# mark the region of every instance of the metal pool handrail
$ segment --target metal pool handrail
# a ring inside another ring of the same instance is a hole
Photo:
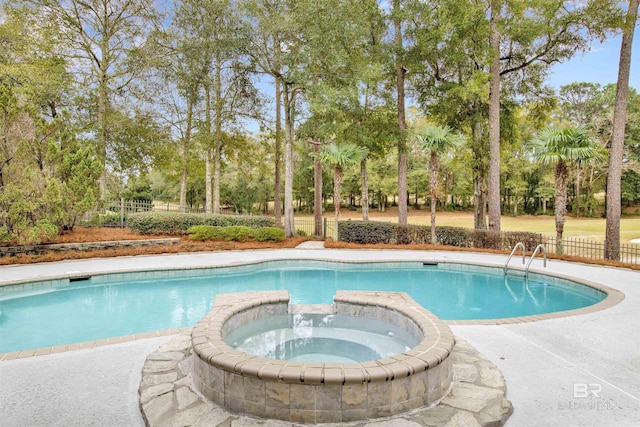
[[[543,267],[546,268],[547,262],[547,258],[546,249],[544,245],[545,244],[541,244],[537,245],[530,259],[525,268],[525,278],[528,278],[529,268],[533,260],[539,251],[542,250],[543,256],[544,256],[544,260]]]
[[[507,260],[504,267],[504,273],[506,276],[508,269],[508,264],[518,248],[521,247],[522,249],[522,262],[523,266],[525,263],[525,254],[526,250],[525,246],[523,242],[517,242],[513,249],[512,249],[511,253],[507,259]]]

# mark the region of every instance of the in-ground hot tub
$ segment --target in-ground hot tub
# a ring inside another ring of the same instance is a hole
[[[333,313],[379,320],[398,326],[420,341],[416,346],[404,352],[377,360],[355,363],[328,362],[324,363],[292,361],[263,358],[232,348],[223,339],[235,329],[257,319],[289,313],[289,295],[287,291],[264,291],[221,295],[217,295],[212,310],[193,328],[192,339],[194,354],[194,384],[205,397],[235,413],[302,423],[344,422],[384,417],[435,404],[447,394],[452,380],[452,363],[449,357],[455,343],[453,335],[448,327],[434,315],[423,308],[404,293],[353,291],[338,291],[334,297]]]

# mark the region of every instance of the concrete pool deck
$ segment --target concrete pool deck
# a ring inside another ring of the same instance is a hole
[[[613,288],[625,293],[624,301],[605,310],[533,322],[495,325],[450,325],[453,332],[466,340],[499,367],[507,382],[507,398],[513,402],[514,412],[506,425],[549,426],[640,426],[640,272],[627,270],[550,260],[545,271],[540,260],[534,260],[531,271],[571,276]],[[169,338],[158,337],[40,356],[0,361],[0,418],[2,426],[87,425],[131,426],[144,425],[139,413],[137,390],[145,357]],[[0,284],[86,274],[159,269],[205,267],[282,259],[313,259],[347,261],[438,261],[478,263],[503,267],[506,255],[435,251],[310,249],[277,250],[176,254],[82,260],[0,267]]]

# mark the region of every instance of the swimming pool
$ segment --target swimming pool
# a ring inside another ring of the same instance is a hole
[[[450,320],[507,318],[576,309],[597,303],[606,297],[605,292],[567,280],[530,273],[528,281],[517,275],[504,276],[502,268],[474,267],[464,264],[442,263],[425,265],[421,262],[350,263],[293,260],[289,261],[268,261],[242,266],[201,269],[99,275],[83,280],[71,281],[67,279],[0,287],[0,352],[8,352],[152,331],[192,326],[208,312],[217,293],[287,289],[294,304],[330,304],[337,289],[401,291],[406,292],[417,302],[443,319]]]

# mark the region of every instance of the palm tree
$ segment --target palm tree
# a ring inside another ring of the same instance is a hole
[[[323,146],[320,155],[321,162],[333,167],[334,193],[333,199],[334,203],[336,227],[338,223],[340,212],[341,188],[344,168],[359,162],[367,155],[367,150],[354,144],[333,142]]]
[[[431,244],[437,244],[436,231],[436,210],[439,162],[439,155],[450,150],[461,142],[460,136],[454,133],[451,128],[431,125],[428,125],[421,129],[420,133],[416,135],[419,143],[424,150],[428,150],[430,154],[429,166],[430,176],[431,210]]]
[[[565,219],[567,196],[567,187],[569,175],[569,164],[575,162],[582,162],[600,156],[599,145],[593,140],[589,138],[584,128],[580,126],[566,126],[558,128],[549,127],[541,131],[532,141],[534,159],[540,164],[555,164],[555,200],[554,204],[556,232],[556,252],[562,254],[562,238]]]

